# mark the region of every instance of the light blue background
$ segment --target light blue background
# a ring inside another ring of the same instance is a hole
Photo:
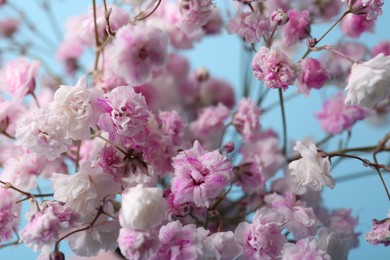
[[[324,196],[325,205],[333,209],[342,207],[353,208],[353,215],[359,215],[360,222],[357,230],[363,233],[360,240],[360,248],[351,251],[349,259],[390,259],[390,248],[385,248],[381,246],[375,247],[364,241],[364,235],[370,228],[372,218],[385,218],[390,206],[382,186],[377,176],[373,170],[366,169],[357,161],[345,160],[331,172],[335,178],[368,170],[366,177],[348,182],[337,183],[334,190],[325,189]],[[241,57],[240,39],[225,34],[221,36],[208,38],[197,44],[195,50],[185,53],[191,60],[192,68],[207,67],[214,76],[228,80],[237,88],[241,85],[241,79],[240,72],[242,68],[240,63]],[[319,140],[325,136],[314,117],[314,112],[319,110],[325,97],[329,97],[334,91],[331,87],[324,96],[314,91],[309,98],[301,97],[288,102],[286,105],[288,136],[291,143],[295,140],[310,136]],[[388,126],[380,127],[375,127],[366,122],[361,122],[353,131],[350,147],[373,145],[390,129]],[[369,46],[373,46],[381,40],[390,38],[389,28],[390,18],[390,5],[386,3],[383,10],[385,15],[378,18],[375,34],[365,34],[359,39]],[[86,11],[90,1],[77,1],[73,0],[63,1],[50,1],[55,3],[55,15],[62,25],[66,18]],[[12,1],[24,8],[28,15],[39,27],[54,39],[49,22],[37,6],[36,1],[26,0]],[[22,245],[17,247],[0,249],[0,259],[34,259],[36,255],[30,249]],[[261,123],[266,128],[271,127],[278,130],[281,135],[281,123],[280,110],[277,108],[261,117]],[[322,43],[334,43],[341,36],[336,29]],[[319,36],[327,28],[321,25],[313,28],[313,36]],[[277,91],[271,91],[268,97],[269,99],[265,105],[269,104],[277,100]],[[0,19],[11,13],[0,8]],[[333,149],[344,135],[333,139],[332,144]],[[225,5],[227,0],[215,0],[216,5]],[[292,87],[284,95],[288,95],[295,91]],[[390,185],[390,176],[386,173],[385,178]],[[22,37],[31,37],[30,33]],[[381,158],[388,160],[389,156]]]

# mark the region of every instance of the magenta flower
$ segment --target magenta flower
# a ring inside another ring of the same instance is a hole
[[[341,21],[340,25],[341,31],[347,36],[352,38],[356,38],[360,37],[361,34],[367,31],[368,32],[372,32],[375,24],[375,20],[368,20],[366,19],[366,15],[359,15],[349,14]]]
[[[273,49],[269,49],[265,47],[261,47],[254,57],[251,65],[254,72],[255,77],[259,80],[264,80],[265,85],[269,88],[278,88],[287,89],[290,84],[291,86],[299,76],[301,72],[301,66],[295,63],[283,52],[279,48]]]
[[[290,10],[287,12],[289,19],[288,23],[282,27],[282,35],[283,41],[286,46],[291,46],[299,41],[304,39],[310,35],[310,22],[309,12],[306,10],[300,11],[294,10]]]
[[[364,109],[358,106],[353,106],[345,105],[344,102],[345,96],[340,92],[338,92],[330,99],[325,102],[321,111],[317,112],[316,115],[317,118],[320,122],[321,127],[326,133],[331,134],[338,134],[344,131],[351,129],[355,123],[359,120],[363,120],[367,114],[367,110]]]
[[[175,197],[175,203],[178,204],[189,202],[193,202],[197,207],[209,207],[211,199],[217,198],[223,191],[225,186],[231,182],[233,176],[232,171],[233,165],[229,162],[225,156],[220,154],[218,150],[210,152],[204,150],[198,141],[195,141],[193,148],[183,151],[173,158],[173,166],[175,170],[173,179],[171,181],[172,187],[172,191]]]
[[[325,83],[329,77],[328,73],[319,60],[312,58],[308,58],[301,61],[303,72],[299,78],[297,84],[298,92],[303,93],[307,96],[309,94],[311,89],[315,88],[316,89],[320,89]]]
[[[371,52],[371,56],[374,57],[381,53],[386,56],[390,56],[390,41],[382,41],[373,47]]]

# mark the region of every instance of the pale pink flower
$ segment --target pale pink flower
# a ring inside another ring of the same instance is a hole
[[[152,257],[156,255],[158,248],[159,244],[158,235],[156,232],[150,231],[140,231],[128,229],[121,228],[119,234],[118,240],[118,244],[122,254],[128,259],[140,260],[145,259],[152,259]]]
[[[101,116],[98,125],[105,131],[109,133],[111,140],[121,140],[124,145],[129,146],[137,146],[144,145],[147,134],[147,130],[146,126],[149,118],[149,112],[148,112],[144,97],[140,94],[135,93],[134,89],[129,86],[122,86],[116,88],[106,95],[106,98],[101,100],[101,104],[105,112]]]
[[[56,58],[65,65],[66,72],[70,74],[74,74],[77,70],[79,68],[78,65],[78,60],[81,56],[83,54],[84,48],[83,44],[79,41],[75,40],[71,41],[72,40],[68,40],[61,43],[58,48],[56,54]]]
[[[242,135],[244,140],[248,140],[252,139],[256,135],[257,135],[260,129],[259,116],[260,118],[261,112],[257,106],[251,99],[247,98],[243,98],[238,105],[237,111],[234,115],[232,119],[232,123],[235,127],[238,132]]]
[[[366,15],[359,15],[349,14],[345,17],[344,17],[340,24],[341,31],[347,36],[349,37],[356,38],[360,37],[361,34],[365,32],[372,32],[375,25],[375,20],[368,20],[366,19]]]
[[[170,111],[160,111],[158,116],[159,122],[161,126],[161,132],[165,135],[169,136],[172,141],[174,145],[180,145],[183,141],[185,124],[184,119],[180,116],[178,112],[174,110]]]
[[[226,81],[217,79],[211,77],[207,80],[201,83],[199,89],[199,93],[198,93],[200,101],[204,106],[216,105],[221,102],[222,104],[229,108],[233,108],[235,101],[235,96],[232,85]]]
[[[207,136],[214,134],[218,136],[221,134],[224,127],[224,123],[230,114],[230,110],[226,106],[219,102],[217,106],[212,106],[201,109],[198,116],[197,120],[193,121],[190,126],[190,128],[197,138],[207,138]]]
[[[370,108],[379,102],[386,99],[390,96],[390,56],[385,56],[382,54],[378,54],[377,56],[363,63],[356,63],[352,66],[351,73],[349,77],[348,84],[345,89],[348,92],[345,100],[346,105],[358,105],[364,107]]]
[[[314,235],[319,222],[314,213],[312,208],[308,208],[305,204],[298,200],[295,195],[291,194],[290,192],[286,192],[284,197],[276,193],[270,194],[265,196],[264,199],[265,202],[270,205],[283,217],[286,224],[286,228],[294,234],[295,241],[306,237],[310,235]]]
[[[212,8],[211,13],[209,17],[208,22],[204,25],[202,26],[202,30],[204,31],[206,35],[216,35],[221,33],[223,26],[224,22],[222,17],[221,14],[220,9],[216,8]]]
[[[332,258],[323,250],[318,248],[317,241],[314,237],[309,237],[300,240],[295,243],[296,244],[288,243],[284,245],[282,252],[282,260],[293,260],[312,259],[316,259],[329,260]]]
[[[235,230],[235,237],[237,242],[242,245],[244,250],[243,259],[255,259],[270,260],[277,259],[280,255],[283,245],[288,239],[281,233],[283,229],[280,215],[266,208],[262,208],[257,210],[254,216],[252,225],[246,222],[240,223]]]
[[[355,230],[359,223],[358,218],[352,217],[351,215],[352,209],[339,209],[333,211],[329,216],[326,223],[330,230],[337,233],[341,239],[343,239],[347,241],[350,248],[357,247],[359,243],[358,236],[359,238],[360,233],[356,233]]]
[[[131,8],[131,12],[136,15],[141,14],[139,13],[144,12],[153,7],[157,0],[122,0],[125,4],[129,4]]]
[[[254,57],[251,66],[254,72],[255,77],[259,80],[264,80],[265,85],[269,88],[278,88],[287,89],[290,84],[291,86],[299,76],[301,72],[301,66],[295,63],[283,52],[279,48],[273,49],[269,49],[265,47],[261,47]]]
[[[178,21],[177,25],[182,31],[189,33],[196,31],[194,30],[200,29],[203,25],[207,24],[212,12],[213,6],[212,0],[184,0],[180,2],[180,7],[182,15],[181,19]]]
[[[309,12],[306,10],[301,11],[293,10],[289,10],[287,13],[289,19],[288,23],[283,26],[281,30],[282,30],[282,37],[283,41],[286,46],[291,46],[303,39],[307,38],[310,34],[310,29],[311,31],[310,25],[311,21],[309,16]]]
[[[294,147],[294,150],[299,152],[302,157],[303,158],[293,161],[289,164],[290,174],[299,180],[301,186],[302,185],[307,186],[314,190],[320,191],[323,186],[327,186],[332,189],[334,188],[335,184],[334,180],[330,174],[331,167],[330,162],[328,157],[323,158],[322,154],[317,151],[317,147],[312,143],[308,146],[305,145],[299,141],[298,141]]]
[[[145,230],[149,230],[160,225],[166,216],[167,201],[162,196],[162,190],[158,188],[152,188],[144,187],[140,184],[135,187],[129,188],[122,193],[121,208],[119,215],[119,221],[122,227],[129,229]]]
[[[388,218],[381,220],[373,219],[372,228],[366,235],[365,238],[368,242],[374,245],[382,244],[385,246],[389,246],[390,244],[390,212],[389,210]]]
[[[3,187],[0,187],[0,243],[4,244],[3,243],[10,240],[13,236],[13,231],[17,224],[19,217],[19,211],[16,203],[15,202],[19,199],[16,193]]]
[[[363,120],[366,116],[368,111],[358,106],[349,106],[344,104],[344,96],[341,92],[337,92],[332,98],[325,101],[322,110],[316,113],[316,117],[320,122],[321,127],[326,133],[331,134],[338,134],[344,131],[351,129],[355,123],[359,120]]]
[[[27,148],[32,152],[44,156],[51,161],[61,156],[61,154],[67,151],[70,140],[65,138],[65,133],[66,129],[61,119],[48,108],[43,108],[36,110],[32,118],[25,116],[20,122],[15,135],[18,144]]]
[[[351,12],[358,15],[363,14],[367,14],[366,19],[369,20],[373,19],[375,20],[378,16],[382,15],[382,8],[383,4],[384,4],[382,0],[355,0],[352,5]]]
[[[332,260],[333,259],[348,259],[349,249],[350,251],[349,242],[344,239],[340,238],[339,234],[336,233],[327,228],[322,228],[318,230],[317,235],[318,238],[317,243],[317,248],[322,250],[328,253]]]
[[[386,56],[390,56],[390,41],[382,41],[373,47],[371,51],[371,56],[374,57],[381,53]]]
[[[99,166],[91,166],[91,162],[89,162],[81,165],[81,166],[78,172],[72,175],[61,174],[59,173],[54,173],[51,179],[54,192],[54,198],[59,201],[63,202],[78,213],[87,216],[87,214],[94,213],[97,207],[99,207],[101,200],[107,196],[113,195],[119,192],[119,188],[115,183],[110,175],[104,174]]]
[[[218,197],[223,191],[225,186],[231,182],[233,176],[232,171],[233,165],[227,160],[226,156],[220,154],[218,150],[211,152],[204,150],[198,141],[195,141],[193,148],[183,151],[173,158],[173,166],[175,170],[173,179],[171,181],[171,189],[175,196],[175,203],[179,204],[187,202],[192,202],[199,207],[209,207],[211,200]]]
[[[231,19],[227,27],[227,31],[231,34],[236,34],[240,36],[245,42],[250,43],[256,43],[260,41],[263,36],[267,36],[270,34],[271,26],[269,17],[268,17],[263,14],[257,9],[253,13],[252,11],[244,12],[238,11],[235,17]]]
[[[327,71],[320,62],[319,60],[312,58],[305,58],[301,63],[303,72],[298,79],[297,86],[298,92],[303,93],[307,96],[309,94],[311,89],[318,89],[322,88],[325,83],[329,78],[328,72]]]
[[[179,221],[175,221],[169,223],[161,228],[159,232],[159,239],[161,244],[157,255],[158,259],[196,259],[203,255],[203,249],[202,242],[206,237],[209,231],[207,231],[202,227],[197,228],[195,224],[190,224],[183,226]]]
[[[0,20],[0,36],[7,37],[9,37],[13,36],[14,32],[15,34],[19,28],[20,21],[16,19],[12,18],[8,18]]]
[[[0,71],[0,89],[8,93],[13,96],[16,100],[20,101],[25,95],[33,93],[35,89],[35,80],[40,66],[40,62],[36,60],[30,61],[25,58],[17,58],[17,59],[7,63]]]
[[[120,226],[117,220],[113,220],[109,221],[106,216],[100,216],[93,226],[87,230],[81,232],[77,232],[68,238],[69,246],[73,252],[77,255],[82,256],[96,256],[99,252],[103,251],[109,251],[113,252],[118,248],[118,244],[117,239],[118,239]],[[93,220],[90,219],[88,223],[89,223]]]
[[[235,239],[234,233],[231,230],[226,232],[218,232],[211,235],[206,238],[203,242],[205,249],[205,257],[219,260],[223,260],[236,259],[243,253],[243,248]]]
[[[98,98],[102,97],[104,91],[94,88],[87,88],[87,79],[84,75],[78,81],[75,86],[66,86],[62,85],[55,93],[53,102],[51,103],[51,107],[64,124],[66,132],[66,138],[71,138],[76,140],[90,139],[90,128],[97,130],[97,125],[100,115],[97,111],[96,103]]]
[[[111,51],[111,64],[113,72],[127,81],[127,83],[134,85],[140,85],[146,83],[151,77],[153,70],[160,68],[166,64],[168,60],[168,55],[167,51],[168,47],[169,39],[166,33],[159,29],[149,26],[140,24],[136,26],[128,25],[120,29],[116,34]]]

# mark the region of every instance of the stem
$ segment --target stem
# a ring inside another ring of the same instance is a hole
[[[283,153],[286,157],[287,149],[287,133],[286,118],[284,106],[283,93],[281,88],[279,88],[279,97],[281,108],[282,115],[283,127]]]
[[[232,125],[232,123],[227,124],[225,127],[224,126],[219,142],[219,146],[217,146],[221,149],[222,149],[222,145],[223,139],[228,127]]]
[[[300,60],[302,60],[306,58],[310,53],[312,51],[311,48],[315,47],[333,28],[348,14],[352,12],[350,10],[346,10],[341,17],[335,21],[331,27],[317,40],[316,41],[313,46],[310,46],[306,51]]]
[[[76,157],[75,164],[76,172],[77,172],[79,168],[80,152],[81,144],[81,140],[78,140],[77,143],[77,148]]]
[[[38,108],[40,108],[40,104],[34,92],[31,93],[31,94]]]
[[[125,155],[127,155],[127,152],[113,143],[107,139],[99,135],[96,136],[96,137],[101,139],[105,141],[111,145],[113,146],[120,151]]]
[[[280,105],[280,101],[274,101],[276,102],[272,103],[268,106],[263,109],[262,108],[262,112],[263,114],[270,111],[271,110],[279,106]],[[286,102],[295,98],[296,97],[300,96],[299,95],[298,93],[292,93],[288,95],[289,96],[284,97],[284,102]],[[267,89],[269,89],[268,87]]]
[[[33,197],[35,197],[30,193],[26,192],[17,188],[10,183],[8,182],[4,182],[0,180],[0,183],[4,185],[6,187],[1,187],[3,188],[7,188],[12,189],[30,198]]]
[[[1,131],[3,132],[0,132],[2,134],[10,139],[15,140],[16,140],[16,138],[12,136],[5,131]]]
[[[137,21],[143,20],[151,16],[157,9],[160,5],[162,1],[160,0],[158,0],[158,3],[157,4],[150,13],[140,18],[137,18],[136,16],[135,20],[139,20]]]
[[[331,134],[330,134],[315,144],[317,147],[327,142],[335,136]]]

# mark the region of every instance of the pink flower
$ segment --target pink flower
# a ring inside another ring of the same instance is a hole
[[[259,80],[264,80],[265,85],[269,88],[278,88],[287,89],[289,85],[293,84],[296,79],[298,78],[301,72],[301,68],[299,64],[295,64],[289,57],[278,48],[274,49],[269,49],[265,47],[261,47],[254,57],[251,66],[254,71],[255,77]]]
[[[238,34],[245,42],[250,43],[256,43],[260,41],[263,36],[269,35],[271,28],[270,19],[264,15],[260,13],[260,11],[256,9],[253,13],[252,11],[244,12],[238,11],[235,17],[231,19],[227,27],[227,31],[231,34]]]
[[[359,222],[357,217],[355,218],[351,216],[352,209],[340,209],[333,211],[330,215],[327,220],[327,226],[334,232],[338,233],[341,239],[345,239],[348,243],[349,247],[357,247],[359,243],[358,236],[359,238],[360,233],[356,233],[354,229],[358,226]]]
[[[364,109],[358,106],[349,106],[344,104],[344,96],[341,92],[337,92],[331,99],[325,101],[322,110],[316,113],[316,118],[320,121],[321,127],[326,133],[331,134],[338,134],[346,130],[350,130],[355,123],[359,120],[363,120],[367,114],[367,110]]]
[[[133,88],[129,86],[122,86],[116,88],[106,95],[106,99],[101,100],[101,104],[105,111],[101,116],[98,124],[102,129],[110,134],[110,140],[122,140],[124,145],[134,147],[139,146],[144,144],[148,132],[146,127],[149,117],[149,112],[148,112],[144,97],[140,94],[136,94]]]
[[[128,259],[133,259],[137,260],[144,259],[152,259],[153,256],[155,256],[159,245],[159,241],[156,233],[152,231],[145,232],[128,229],[121,228],[119,234],[118,240],[118,244],[122,254]]]
[[[203,243],[205,248],[205,258],[217,259],[222,260],[237,259],[243,252],[243,248],[235,239],[234,233],[231,230],[226,232],[218,232],[211,235],[206,238]]]
[[[282,27],[282,35],[283,41],[286,46],[291,46],[299,41],[304,39],[310,35],[310,25],[311,21],[309,16],[309,12],[306,10],[300,11],[294,10],[290,10],[287,12],[289,19],[288,23]]]
[[[304,2],[305,3],[305,7],[309,10],[310,14],[316,18],[318,17],[321,20],[329,21],[330,19],[339,14],[340,11],[342,6],[342,2],[339,0],[309,0]]]
[[[369,20],[373,19],[375,20],[378,16],[382,15],[382,8],[383,4],[384,4],[382,0],[355,0],[356,1],[353,1],[352,7],[351,9],[353,14],[357,14],[358,15],[363,14],[367,14],[366,19]]]
[[[238,105],[237,112],[233,115],[232,123],[235,127],[238,132],[242,134],[244,140],[249,140],[253,137],[259,133],[260,127],[259,118],[261,114],[260,110],[253,101],[248,98],[243,98]]]
[[[235,95],[231,84],[223,80],[212,78],[212,77],[205,81],[200,84],[199,91],[199,97],[202,105],[207,106],[216,105],[221,102],[222,104],[229,108],[233,107],[235,103]]]
[[[3,243],[12,239],[14,227],[16,227],[18,219],[19,212],[16,202],[18,198],[15,192],[7,189],[3,187],[0,187],[0,243],[4,244]]]
[[[389,218],[388,218],[381,220],[374,219],[372,225],[372,229],[366,234],[365,239],[370,243],[374,245],[382,244],[385,246],[389,246],[390,244],[390,211],[388,215]]]
[[[257,210],[254,216],[252,225],[246,222],[241,222],[237,227],[234,233],[235,233],[236,241],[242,245],[244,249],[243,259],[259,259],[270,260],[277,259],[280,255],[283,245],[288,239],[281,233],[283,228],[281,219],[279,215],[270,210],[262,207],[260,210]]]
[[[184,0],[180,2],[182,16],[177,25],[182,31],[189,33],[193,32],[198,29],[199,29],[207,23],[212,13],[213,5],[212,0]]]
[[[161,228],[159,232],[159,238],[161,245],[157,255],[159,259],[178,259],[176,260],[185,259],[196,259],[203,255],[203,249],[202,242],[206,237],[209,231],[206,231],[203,227],[196,228],[196,225],[190,224],[183,226],[179,221],[175,221],[169,223]]]
[[[32,93],[35,89],[35,79],[37,75],[40,66],[40,62],[36,60],[30,62],[25,58],[18,58],[15,60],[7,63],[0,71],[0,89],[12,95],[15,99],[19,101],[26,95]]]
[[[161,130],[163,134],[169,136],[172,141],[173,145],[179,145],[183,142],[184,132],[185,125],[184,120],[179,114],[177,111],[173,110],[171,111],[160,111],[158,116],[161,126]]]
[[[305,204],[298,200],[292,193],[286,192],[284,197],[276,193],[271,194],[264,197],[265,202],[266,202],[270,205],[283,217],[286,224],[286,228],[293,233],[296,240],[306,237],[310,235],[314,235],[319,222],[314,214],[313,209],[305,206]]]
[[[282,260],[292,260],[313,259],[317,259],[330,260],[331,258],[324,250],[320,249],[316,240],[314,237],[308,237],[300,240],[295,243],[296,244],[288,243],[286,244],[283,249],[282,254]]]
[[[136,26],[129,25],[120,29],[116,34],[111,54],[112,70],[115,74],[126,80],[129,84],[136,85],[140,85],[145,83],[151,78],[152,72],[155,69],[160,68],[166,64],[168,60],[168,55],[167,51],[168,47],[169,39],[166,33],[159,29],[140,24]]]
[[[340,24],[341,30],[346,36],[354,38],[358,38],[364,32],[372,32],[373,29],[375,24],[375,20],[368,20],[366,19],[366,15],[359,15],[349,14],[345,17],[344,17]]]
[[[178,204],[189,202],[193,202],[197,207],[209,207],[211,199],[217,198],[223,191],[225,186],[231,182],[232,178],[232,165],[225,156],[220,154],[218,150],[210,152],[204,150],[198,141],[195,141],[193,148],[183,151],[173,158],[173,166],[175,170],[173,179],[171,181],[172,191],[175,196],[175,203]]]
[[[190,127],[195,136],[199,138],[206,138],[209,134],[215,133],[220,135],[224,127],[224,123],[230,114],[230,110],[226,106],[219,102],[217,106],[212,106],[204,108],[200,111],[197,120],[191,123]]]
[[[77,71],[78,67],[77,61],[81,56],[84,50],[84,46],[81,42],[76,40],[72,41],[68,40],[70,41],[65,41],[61,43],[57,50],[56,55],[57,60],[61,61],[65,66],[66,70],[69,74],[72,74]]]
[[[390,56],[390,41],[382,41],[373,47],[371,52],[371,56],[374,57],[381,53],[382,53],[386,56]]]
[[[315,88],[316,89],[320,89],[325,83],[328,80],[329,76],[326,70],[318,60],[313,58],[306,58],[301,62],[303,71],[301,75],[298,80],[297,84],[298,92],[303,93],[307,96],[309,94],[311,89]]]
[[[98,161],[98,165],[102,168],[104,173],[111,175],[116,183],[120,184],[122,179],[123,176],[124,178],[125,170],[125,164],[123,156],[117,149],[112,146],[107,145],[103,147],[99,153]]]

